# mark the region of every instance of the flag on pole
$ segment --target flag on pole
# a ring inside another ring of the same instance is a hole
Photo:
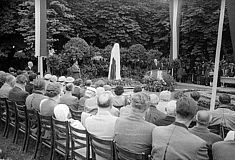
[[[171,0],[169,1],[170,5],[170,17],[171,33],[172,38],[171,39],[171,49],[170,60],[174,60],[174,59],[178,58],[179,48],[179,29],[181,17],[181,12],[182,4],[183,0]]]
[[[235,61],[235,0],[227,0],[227,6],[228,14],[230,29],[230,33],[232,41],[233,49],[233,56]]]
[[[48,55],[47,46],[47,32],[46,19],[47,21],[46,14],[46,4],[47,0],[35,0],[35,57],[47,56]]]
[[[108,79],[121,79],[120,72],[120,48],[118,43],[115,43],[113,48],[111,52],[111,56],[110,61],[109,70]]]

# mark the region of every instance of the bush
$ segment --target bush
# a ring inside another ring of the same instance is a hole
[[[77,38],[71,38],[64,46],[64,56],[67,56],[71,58],[69,59],[79,59],[81,60],[85,57],[83,56],[88,56],[90,53],[90,47],[84,39],[76,37]]]

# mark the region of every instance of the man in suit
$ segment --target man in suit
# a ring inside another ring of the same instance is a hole
[[[29,94],[29,93],[25,91],[26,81],[27,83],[27,77],[22,74],[16,77],[16,83],[14,87],[9,91],[9,100],[13,101],[20,104],[25,104],[26,99]]]
[[[176,101],[176,119],[174,123],[168,126],[158,126],[153,130],[152,135],[152,155],[154,160],[179,160],[177,159],[186,160],[208,160],[208,155],[206,142],[197,136],[194,135],[188,131],[188,127],[196,113],[197,109],[197,105],[193,99],[185,97],[183,97]]]
[[[208,111],[202,110],[200,112],[199,110],[196,116],[197,125],[193,127],[188,130],[195,135],[196,135],[204,140],[210,145],[218,141],[222,141],[222,138],[220,136],[209,131],[208,127],[212,117]]]
[[[164,119],[166,116],[166,114],[158,110],[156,107],[159,101],[159,97],[155,94],[151,94],[149,95],[150,99],[150,106],[147,112],[146,111],[145,119],[146,121],[154,124],[156,125],[160,124],[157,122],[161,119]]]
[[[213,159],[216,160],[234,160],[235,154],[235,140],[230,140],[228,141],[222,141],[214,143],[212,146]]]
[[[65,85],[65,90],[66,90],[64,95],[60,97],[60,104],[65,104],[70,108],[74,110],[82,110],[85,108],[79,108],[79,102],[78,98],[72,95],[72,93],[74,89],[74,85],[73,83],[69,83]]]
[[[75,79],[81,78],[81,74],[79,64],[78,66],[78,61],[76,60],[73,65],[72,64],[71,71],[72,75],[71,76]]]
[[[29,60],[28,65],[28,66],[24,69],[28,72],[32,71],[30,72],[35,72],[33,65],[33,63],[34,62],[30,61]]]
[[[155,126],[155,125],[146,121],[145,121],[144,117],[149,107],[149,96],[143,92],[139,92],[132,95],[131,111],[129,116],[123,117],[118,118],[116,122],[115,129],[115,140],[118,145],[123,147],[124,148],[136,153],[144,153],[148,155],[151,151],[152,139],[152,132]]]
[[[196,117],[196,122],[197,120],[196,126],[192,127],[194,128],[189,129],[190,132],[195,135],[201,138],[207,142],[208,146],[208,153],[210,158],[212,159],[212,152],[211,148],[213,143],[224,140],[218,135],[209,131],[208,127],[210,122],[212,118],[211,114],[207,111],[203,110],[200,111],[198,111]]]
[[[175,123],[175,114],[176,106],[176,102],[177,101],[173,100],[169,102],[168,103],[166,109],[165,107],[167,115],[163,118],[159,119],[156,124],[158,126],[167,126],[173,123],[174,121]]]

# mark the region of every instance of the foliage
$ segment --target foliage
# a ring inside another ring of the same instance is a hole
[[[77,1],[74,0],[69,2],[75,15],[77,21],[74,25],[75,30],[79,36],[85,39],[89,44],[97,46],[101,48],[105,48],[105,46],[118,42],[122,47],[129,47],[134,44],[141,44],[148,48],[158,48],[163,49],[165,54],[166,49],[169,48],[169,22],[166,21],[169,20],[168,8],[166,4],[155,1],[151,1],[129,0],[130,1],[122,0],[118,1],[102,0],[93,0],[89,1],[85,0]]]
[[[52,74],[60,75],[57,73],[60,71],[61,65],[61,61],[62,63],[61,57],[55,54],[50,56],[47,58],[47,65],[50,67]]]
[[[70,25],[70,20],[71,20],[75,17],[70,13],[70,9],[68,6],[67,2],[63,0],[49,0],[47,3],[47,39],[50,44],[48,45],[52,45],[52,42],[56,41],[55,37],[54,39],[54,34],[55,35],[61,34],[68,38],[70,34],[74,32]],[[18,26],[20,26],[16,29],[24,38],[24,39],[28,46],[25,50],[29,52],[33,55],[35,53],[31,51],[34,50],[35,32],[35,7],[34,0],[26,0],[19,5],[18,10],[18,14],[20,17],[20,22],[18,22]]]
[[[182,12],[182,21],[180,29],[180,34],[181,38],[180,43],[180,57],[183,59],[184,63],[188,63],[191,67],[195,65],[195,61],[197,60],[201,62],[206,62],[214,60],[217,40],[218,27],[219,21],[220,6],[221,0],[210,0],[206,1],[202,0],[190,0],[186,1],[183,7]],[[221,55],[227,55],[232,53],[231,41],[229,29],[228,15],[225,13],[225,19],[223,29],[223,35]]]
[[[16,29],[18,26],[17,24],[20,19],[19,20],[18,14],[16,9],[19,4],[22,3],[23,0],[1,0],[0,11],[0,30],[0,36],[2,36],[8,34],[14,34],[16,33]]]
[[[71,38],[64,46],[64,51],[63,56],[68,56],[71,60],[72,58],[77,59],[83,59],[81,58],[88,56],[86,55],[90,53],[90,48],[89,46],[84,39],[78,38]]]

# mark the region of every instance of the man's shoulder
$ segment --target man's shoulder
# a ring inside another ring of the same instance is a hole
[[[229,147],[233,146],[235,149],[235,141],[233,140],[229,140],[231,141],[220,141],[213,144],[212,147],[213,150],[219,150],[223,148],[223,149],[227,149],[225,147],[229,146]]]

